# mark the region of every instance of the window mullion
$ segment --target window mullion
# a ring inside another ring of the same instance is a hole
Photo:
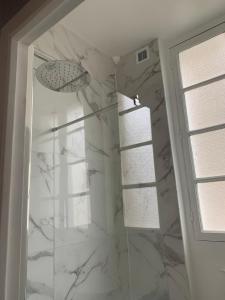
[[[200,134],[214,131],[222,129],[225,129],[225,124],[219,124],[221,125],[217,125],[204,128],[195,130],[188,131],[188,135],[190,136]]]
[[[225,175],[221,176],[216,176],[208,177],[200,178],[196,178],[195,181],[197,183],[201,183],[214,182],[221,181],[225,181]]]
[[[219,81],[223,79],[225,79],[225,74],[224,74],[217,76],[213,78],[203,81],[193,85],[189,86],[185,88],[181,88],[182,92],[184,93],[195,89],[201,87],[205,86],[211,83]]]

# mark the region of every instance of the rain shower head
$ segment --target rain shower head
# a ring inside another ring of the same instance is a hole
[[[37,68],[36,72],[36,76],[39,82],[44,86],[52,90],[60,92],[75,92],[81,88],[85,87],[85,86],[89,85],[91,79],[89,73],[79,64],[73,61],[59,60],[53,61],[48,61],[42,64]]]

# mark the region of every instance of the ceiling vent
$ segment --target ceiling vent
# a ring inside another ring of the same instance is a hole
[[[138,50],[136,53],[136,63],[138,64],[143,62],[149,59],[149,47],[147,46],[143,48]]]

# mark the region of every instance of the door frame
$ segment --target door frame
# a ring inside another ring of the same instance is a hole
[[[32,50],[31,43],[66,15],[85,0],[30,0],[26,6],[1,29],[0,36],[0,87],[1,91],[0,112],[0,141],[2,146],[0,150],[0,156],[1,196],[0,201],[1,207],[0,222],[0,300],[25,300],[26,271],[26,260],[27,214],[28,210],[27,207],[29,192],[30,147],[31,143],[32,105],[32,84],[29,84],[30,70],[32,58]]]

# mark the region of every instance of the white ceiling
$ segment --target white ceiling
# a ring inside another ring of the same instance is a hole
[[[218,16],[225,13],[225,0],[86,0],[61,21],[65,26],[109,56],[124,55],[142,46],[150,40],[157,37],[166,38],[172,38],[182,34],[182,33],[200,26]]]

